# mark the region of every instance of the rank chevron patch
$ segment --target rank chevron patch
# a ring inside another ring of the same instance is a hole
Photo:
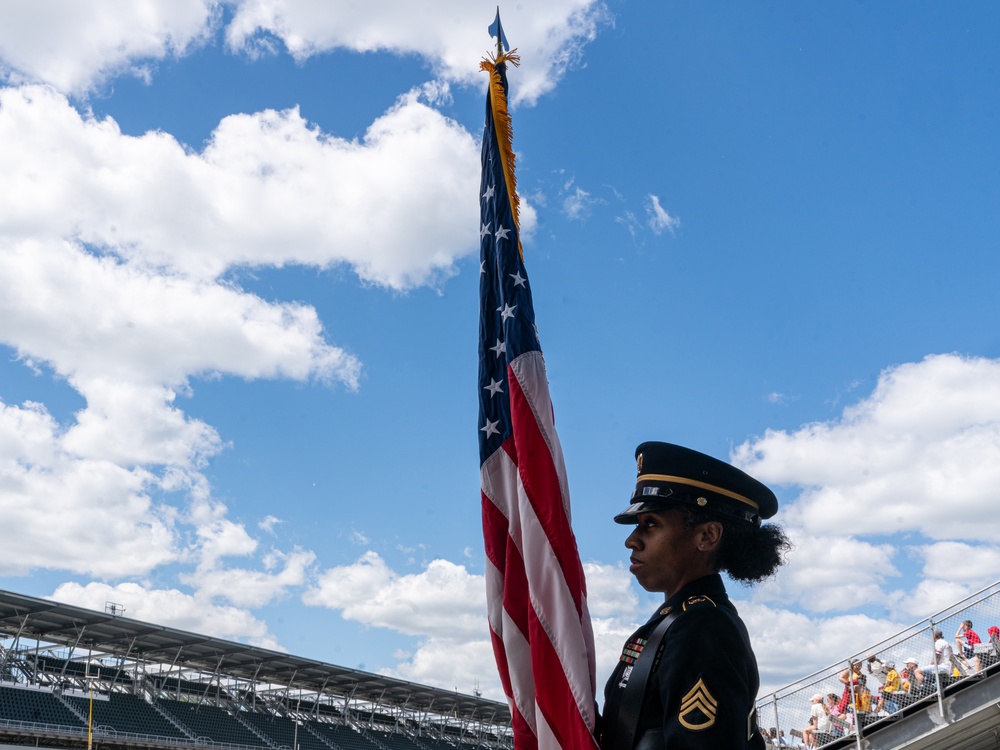
[[[693,687],[682,698],[678,719],[682,726],[693,731],[700,731],[712,727],[715,723],[718,706],[718,702],[711,694],[703,680],[700,677]]]

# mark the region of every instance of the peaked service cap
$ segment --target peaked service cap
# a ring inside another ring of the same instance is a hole
[[[776,496],[768,487],[734,466],[697,451],[673,444],[660,442],[645,442],[636,448],[637,475],[636,486],[629,507],[614,517],[615,522],[622,524],[635,524],[639,513],[662,511],[672,507],[689,506],[759,526],[762,519],[770,518],[777,512],[778,504]]]

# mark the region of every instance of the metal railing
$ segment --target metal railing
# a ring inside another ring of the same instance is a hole
[[[219,750],[260,750],[265,745],[253,746],[217,742],[207,737],[199,737],[194,740],[114,730],[116,729],[104,725],[93,727],[93,737],[118,740],[146,745],[184,747],[208,747]],[[0,729],[19,731],[34,734],[87,738],[87,728],[65,725],[0,718]]]
[[[935,701],[943,719],[945,696],[955,685],[1000,672],[1000,581],[944,609],[864,651],[816,672],[759,699],[757,703],[758,723],[767,741],[777,746],[779,735],[790,745],[799,740],[810,740],[817,747],[851,737],[859,750],[866,735],[906,714],[909,708],[918,703],[925,706]],[[817,721],[811,721],[814,699],[819,694],[826,709]],[[964,632],[964,622],[972,621],[973,636]]]

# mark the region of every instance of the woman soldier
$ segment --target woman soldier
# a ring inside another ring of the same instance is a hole
[[[613,519],[618,523],[636,525],[624,544],[631,551],[630,571],[645,590],[665,593],[665,603],[626,643],[621,657],[605,688],[605,704],[600,726],[601,750],[641,750],[695,748],[729,749],[764,748],[764,741],[756,722],[755,702],[759,684],[758,670],[745,626],[726,594],[720,572],[749,585],[773,575],[790,545],[780,527],[760,523],[777,512],[777,499],[767,487],[733,466],[693,450],[666,443],[650,442],[640,445],[636,452],[638,477],[631,505]]]

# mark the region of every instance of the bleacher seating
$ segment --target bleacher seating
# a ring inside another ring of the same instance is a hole
[[[39,655],[37,658],[27,657],[28,663],[36,665],[37,671],[57,675],[61,674],[67,677],[83,677],[89,674],[87,670],[87,664],[84,662],[72,661],[56,657]]]
[[[456,737],[446,740],[425,736],[414,738],[399,733],[384,731],[369,731],[370,738],[348,726],[315,720],[301,721],[296,737],[295,720],[267,712],[262,705],[258,711],[244,711],[235,716],[224,709],[210,704],[159,699],[154,706],[139,696],[123,693],[111,693],[106,700],[93,700],[93,726],[100,736],[102,730],[164,738],[167,742],[196,743],[196,738],[206,738],[221,744],[246,746],[270,750],[293,747],[297,739],[298,750],[381,750],[476,750],[472,745],[460,741],[461,729],[446,727]],[[87,727],[84,718],[90,709],[90,699],[77,696],[58,696],[46,690],[0,687],[0,722],[7,719],[43,724],[62,725],[79,729]],[[189,732],[188,736],[159,712],[164,711]],[[80,715],[76,715],[65,704],[72,706]],[[259,735],[243,724],[253,727]]]
[[[326,724],[319,722],[309,722],[309,727],[344,750],[378,750],[377,746],[358,732],[348,726]]]
[[[430,738],[422,737],[420,741],[427,746],[429,750],[456,750],[456,748],[460,748],[461,743],[435,738]]]
[[[403,734],[393,733],[385,732],[387,733],[379,733],[375,735],[379,742],[383,744],[391,750],[431,750],[427,746]]]
[[[286,705],[286,710],[290,710],[294,709],[299,714],[313,718],[329,719],[335,722],[341,718],[342,714],[339,708],[328,703],[319,703],[318,706],[315,702],[303,699],[296,699],[293,704],[291,701]]]
[[[130,685],[132,681],[131,675],[115,666],[107,665],[96,661],[90,663],[66,659],[49,655],[29,655],[23,656],[23,662],[25,666],[34,671],[38,680],[52,682],[60,680],[70,680],[81,686],[84,679],[89,678],[100,679],[103,683],[125,686]]]
[[[93,701],[93,727],[108,727],[118,732],[125,732],[180,739],[190,739],[144,700],[134,695],[121,693],[112,693],[107,701]],[[89,699],[74,697],[63,698],[85,716],[89,709]]]
[[[237,721],[224,709],[208,704],[187,703],[161,699],[156,704],[166,711],[191,732],[194,737],[206,737],[218,743],[259,747],[267,747],[267,743]]]
[[[166,676],[158,675],[151,678],[154,688],[165,697],[176,697],[180,695],[195,697],[199,700],[206,695],[213,698],[217,697],[228,700],[230,697],[226,690],[210,683],[181,679],[175,676]]]
[[[254,726],[257,730],[270,739],[276,747],[286,747],[294,749],[296,741],[300,750],[329,750],[328,746],[305,729],[304,725],[300,725],[297,732],[294,720],[286,717],[256,712],[246,712],[240,714],[240,718]]]
[[[4,719],[43,724],[62,725],[78,728],[85,726],[78,716],[74,715],[55,695],[47,691],[9,687],[0,687],[0,719]]]

